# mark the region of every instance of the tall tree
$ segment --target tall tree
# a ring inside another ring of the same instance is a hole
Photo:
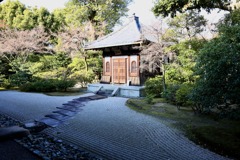
[[[23,15],[24,10],[26,9],[25,5],[24,5],[18,1],[13,1],[7,0],[6,2],[1,4],[0,7],[0,19],[4,21],[6,25],[10,27],[14,26],[14,20],[17,16],[22,15]]]
[[[200,15],[196,10],[192,10],[185,13],[180,14],[180,13],[175,16],[177,17],[171,18],[169,19],[168,24],[170,27],[170,28],[174,34],[174,36],[177,40],[190,39],[194,38],[202,32],[204,31],[207,22],[204,17],[205,16]]]
[[[168,48],[169,50],[173,52],[177,55],[174,59],[174,61],[167,66],[166,73],[166,78],[168,82],[168,83],[172,84],[195,83],[197,77],[193,74],[195,70],[195,65],[197,60],[197,56],[199,52],[202,48],[203,46],[206,42],[205,40],[198,39],[194,38],[196,39],[187,40],[183,41]]]
[[[169,15],[174,16],[175,16],[177,12],[181,12],[180,13],[187,11],[185,10],[199,9],[197,10],[203,9],[207,10],[209,12],[213,9],[219,9],[228,11],[232,10],[231,5],[232,0],[156,0],[153,9],[154,14],[157,16],[162,15],[165,17]],[[233,2],[236,3],[238,2]]]
[[[30,30],[38,26],[42,26],[44,27],[46,31],[50,31],[57,32],[60,28],[60,26],[65,24],[61,18],[59,17],[63,16],[61,14],[57,12],[52,14],[47,9],[42,7],[38,9],[39,8],[33,7],[35,8],[26,8],[24,4],[23,4],[18,1],[13,0],[9,0],[0,5],[0,19],[3,24],[4,22],[4,26],[7,26],[11,28],[14,28],[22,30],[26,30],[26,29]]]
[[[53,19],[52,28],[54,28],[54,31],[57,32],[64,28],[66,25],[67,27],[67,24],[65,18],[65,14],[62,9],[55,9],[52,14],[53,15]]]
[[[82,25],[86,22],[90,22],[92,26],[92,30],[96,31],[95,32],[95,36],[91,39],[96,39],[99,35],[97,34],[98,32],[103,30],[107,32],[111,31],[115,24],[120,22],[120,18],[124,15],[125,17],[128,10],[127,8],[128,4],[133,0],[71,0],[67,3],[65,11],[66,20],[67,24],[72,24],[76,26]],[[105,28],[101,27],[105,24]]]
[[[197,109],[201,111],[204,108],[209,110],[214,107],[225,110],[229,108],[229,104],[237,104],[238,108],[240,105],[240,69],[239,71],[240,65],[239,61],[240,59],[240,36],[239,32],[240,28],[240,9],[234,11],[229,15],[228,15],[219,28],[219,37],[212,40],[201,50],[200,55],[197,62],[196,69],[196,73],[199,77],[198,81],[193,94],[193,99],[196,103]],[[223,109],[219,107],[223,105]]]

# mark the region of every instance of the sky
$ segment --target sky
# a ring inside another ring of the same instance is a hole
[[[48,9],[50,11],[52,11],[57,8],[64,8],[64,4],[69,0],[19,0],[19,1],[27,6],[35,7],[34,6],[40,7],[44,7]],[[7,0],[3,0],[5,1]]]

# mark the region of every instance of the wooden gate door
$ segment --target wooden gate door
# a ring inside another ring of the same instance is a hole
[[[122,84],[126,83],[126,75],[127,67],[126,69],[127,65],[126,67],[127,63],[125,62],[127,62],[125,58],[120,58],[122,59],[113,59],[113,75],[114,75],[113,79],[114,83]]]

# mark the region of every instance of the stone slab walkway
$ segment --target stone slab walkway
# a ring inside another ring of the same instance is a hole
[[[91,101],[88,101],[79,113],[64,123],[53,128],[47,128],[42,132],[52,135],[79,146],[85,149],[95,153],[108,159],[131,159],[176,160],[222,160],[227,158],[225,158],[196,145],[190,141],[180,133],[164,125],[160,120],[134,111],[125,106],[126,98],[114,97],[109,97],[109,98]],[[19,120],[24,121],[44,117],[42,116],[47,115],[57,109],[55,107],[78,97],[51,97],[40,94],[24,93],[9,91],[7,92],[0,92],[0,112],[7,114]],[[92,94],[87,94],[83,96],[89,96]]]

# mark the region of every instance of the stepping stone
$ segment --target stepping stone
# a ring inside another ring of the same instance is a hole
[[[47,125],[41,122],[33,121],[31,122],[27,122],[24,124],[24,128],[28,129],[30,132],[36,132],[34,133],[39,132],[45,129],[46,127],[47,129]]]
[[[68,103],[75,104],[81,104],[81,102],[79,101],[71,100],[73,101],[68,101]]]
[[[76,107],[83,107],[84,105],[78,102],[77,103],[75,102],[70,102],[62,104],[64,105]]]
[[[41,122],[51,127],[56,127],[62,122],[51,118],[46,118],[48,117],[36,120],[37,122]]]
[[[95,96],[89,96],[88,98],[91,100],[96,100],[103,99],[107,98],[107,96],[97,95],[93,95]]]
[[[67,116],[71,116],[69,117],[76,115],[77,113],[78,112],[73,112],[68,110],[64,110],[60,109],[62,110],[53,111],[53,113],[56,113]]]
[[[73,103],[80,105],[78,106],[81,107],[85,106],[84,102],[85,104],[86,102],[87,101],[74,100],[68,102]]]
[[[6,127],[0,128],[0,140],[5,140],[9,139],[20,138],[26,136],[30,134],[29,130],[26,129],[18,126],[13,126],[9,127]]]
[[[81,97],[79,98],[73,99],[74,101],[85,102],[89,101],[91,100],[87,97]]]
[[[60,107],[55,107],[59,109],[68,110],[74,112],[78,112],[82,110],[83,109],[81,109],[78,107],[68,105],[64,105]]]
[[[61,105],[68,106],[76,107],[78,105],[69,103],[65,103]]]
[[[82,107],[86,105],[84,103],[86,102],[81,101],[74,100],[70,101],[67,103],[74,104],[79,107]]]
[[[70,118],[70,116],[59,114],[49,114],[44,116],[47,117],[61,121],[65,121]]]

